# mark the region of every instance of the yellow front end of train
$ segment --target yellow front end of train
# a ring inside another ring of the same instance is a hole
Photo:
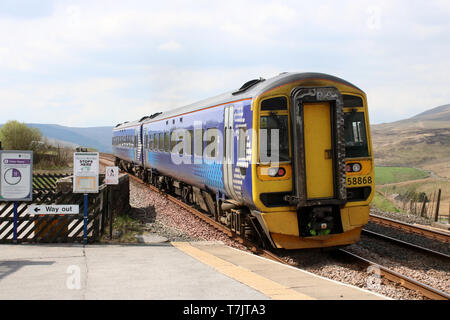
[[[356,243],[359,239],[362,228],[369,220],[369,205],[374,193],[374,170],[366,94],[359,89],[347,83],[318,78],[300,80],[277,87],[258,96],[252,103],[254,128],[252,140],[259,142],[253,144],[252,156],[253,200],[257,209],[251,212],[257,217],[269,241],[277,248],[293,249],[338,246]],[[278,128],[278,137],[269,133]],[[273,153],[278,139],[278,150]]]

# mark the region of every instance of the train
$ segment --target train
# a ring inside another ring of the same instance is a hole
[[[135,121],[116,124],[112,133],[112,151],[117,166],[168,193],[175,195],[187,203],[198,208],[215,220],[226,225],[235,233],[255,241],[265,248],[294,249],[333,247],[345,246],[359,241],[362,228],[368,221],[371,201],[374,194],[374,165],[366,94],[352,83],[329,74],[284,72],[274,77],[250,80],[235,90],[169,111],[158,112]]]

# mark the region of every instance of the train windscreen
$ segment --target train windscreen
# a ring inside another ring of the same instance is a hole
[[[368,146],[367,139],[364,116],[364,112],[347,112],[344,114],[345,142],[346,140],[345,150],[346,154],[346,158],[363,157],[368,156]]]

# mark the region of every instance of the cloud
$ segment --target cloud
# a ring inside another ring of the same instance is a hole
[[[173,40],[166,42],[159,45],[158,48],[159,50],[164,51],[173,52],[178,51],[183,47],[179,43]]]
[[[449,83],[450,25],[450,4],[445,1],[412,2],[407,5],[402,1],[345,1],[239,1],[213,2],[201,0],[190,3],[179,1],[154,2],[131,0],[124,2],[82,0],[75,2],[46,1],[44,6],[33,15],[31,8],[34,2],[30,0],[18,5],[11,1],[1,2],[0,11],[0,123],[12,117],[25,122],[58,123],[77,126],[114,124],[121,121],[139,118],[143,115],[184,105],[237,88],[250,78],[274,76],[283,71],[318,71],[339,76],[361,87],[368,95],[372,122],[383,122],[411,116],[434,106],[450,103]]]

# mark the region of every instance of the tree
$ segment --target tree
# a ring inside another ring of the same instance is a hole
[[[42,134],[38,128],[32,128],[28,127],[23,123],[13,120],[9,121],[0,128],[0,140],[2,143],[2,148],[5,150],[30,150],[37,151],[41,149],[42,141],[41,143]]]

